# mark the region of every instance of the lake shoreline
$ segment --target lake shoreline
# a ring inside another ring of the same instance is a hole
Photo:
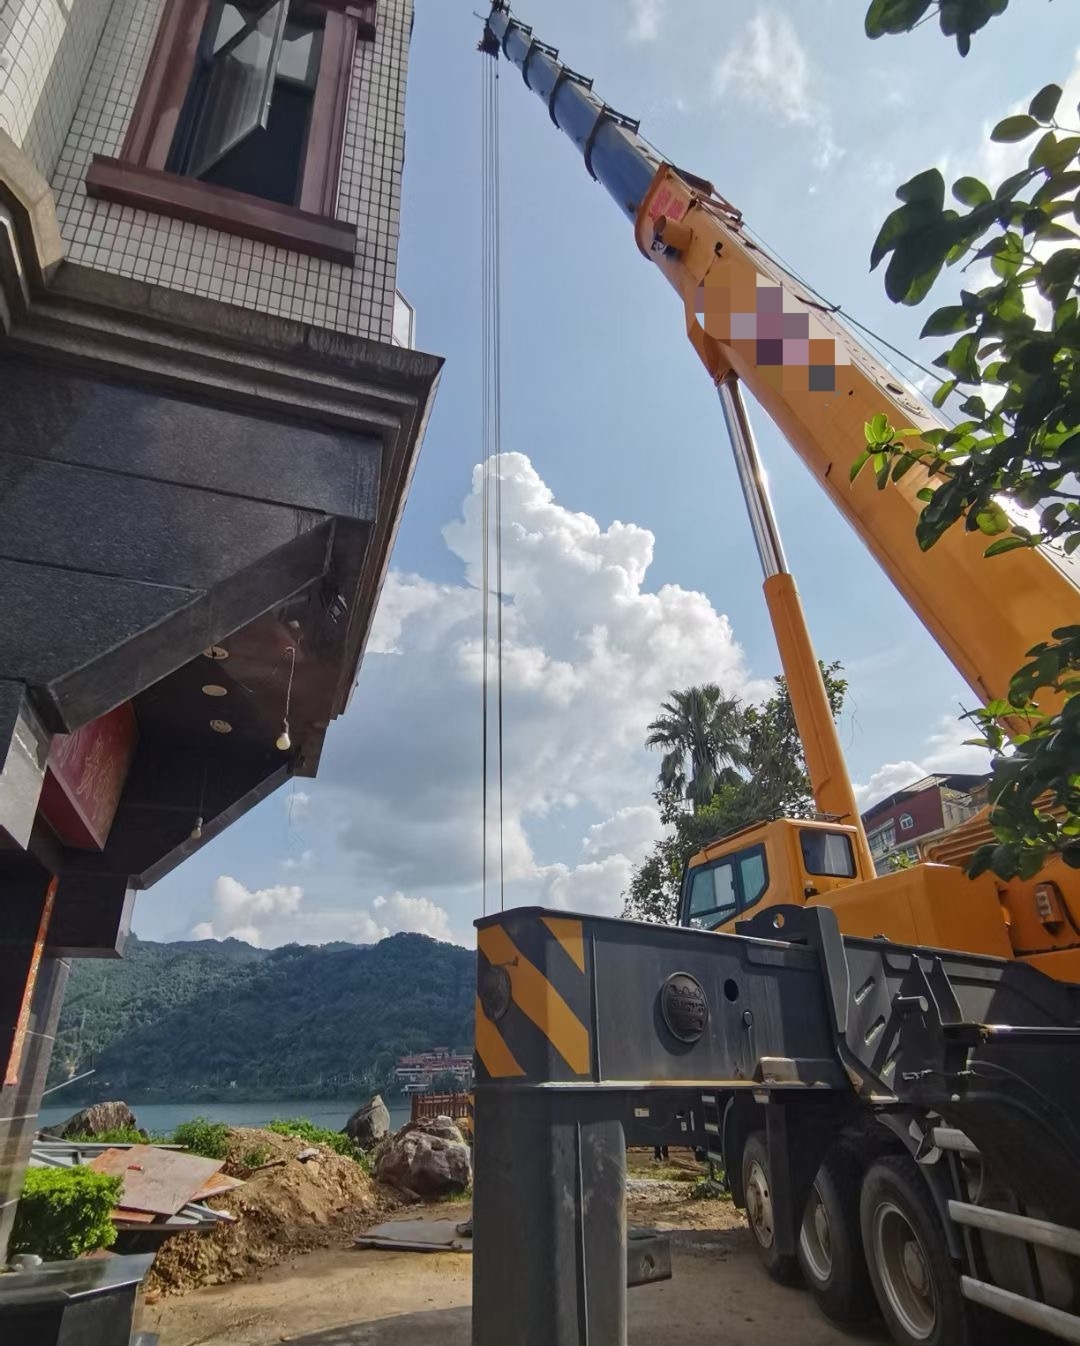
[[[341,1130],[351,1115],[369,1100],[365,1097],[342,1099],[317,1099],[298,1097],[214,1100],[192,1099],[141,1101],[135,1096],[129,1098],[118,1092],[135,1114],[138,1126],[154,1135],[171,1134],[177,1125],[198,1116],[236,1126],[264,1126],[271,1120],[302,1117],[333,1130]],[[38,1127],[56,1126],[88,1104],[56,1097],[39,1111]],[[408,1098],[387,1100],[393,1130],[409,1121],[411,1106]]]

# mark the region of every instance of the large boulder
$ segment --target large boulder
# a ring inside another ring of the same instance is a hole
[[[76,1136],[96,1136],[123,1128],[137,1128],[136,1118],[126,1103],[121,1101],[106,1101],[94,1104],[74,1114],[61,1124],[48,1129],[48,1134],[64,1139]]]
[[[389,1111],[381,1097],[378,1093],[369,1102],[354,1113],[346,1123],[343,1132],[366,1150],[370,1149],[390,1133],[390,1118]]]
[[[393,1136],[382,1150],[376,1165],[376,1178],[409,1196],[427,1200],[465,1191],[471,1182],[471,1162],[469,1150],[457,1128],[449,1118],[439,1118],[434,1121],[409,1123]]]

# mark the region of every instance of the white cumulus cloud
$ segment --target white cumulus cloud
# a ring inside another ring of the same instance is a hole
[[[235,938],[259,947],[279,945],[286,942],[321,943],[340,941],[370,944],[402,932],[420,933],[445,942],[466,942],[452,930],[447,910],[425,897],[410,897],[397,890],[389,896],[376,896],[368,908],[355,906],[311,908],[305,904],[305,891],[299,886],[282,885],[253,891],[229,875],[217,878],[213,889],[214,919],[198,923],[191,931],[192,939]]]
[[[305,891],[298,886],[280,885],[253,891],[231,876],[221,874],[215,882],[213,890],[213,917],[211,921],[198,923],[192,931],[193,938],[235,938],[257,946],[263,943],[263,927],[297,915]]]
[[[724,56],[713,71],[713,94],[718,99],[733,95],[760,109],[783,124],[804,128],[816,138],[815,165],[824,169],[843,154],[834,137],[830,111],[818,91],[819,80],[791,19],[774,4],[761,4],[747,23],[732,39]]]
[[[924,752],[918,762],[908,759],[885,764],[872,774],[867,783],[854,785],[857,802],[864,810],[896,791],[906,788],[927,775],[955,773],[966,774],[985,774],[989,769],[990,758],[986,750],[963,742],[974,736],[975,730],[969,721],[957,719],[954,715],[944,715],[926,739]]]
[[[704,594],[668,584],[651,593],[646,583],[655,543],[651,531],[631,523],[601,521],[559,503],[524,454],[502,454],[504,686],[503,835],[507,903],[543,902],[611,912],[619,910],[631,869],[660,831],[651,803],[658,761],[643,748],[645,728],[669,690],[711,680],[734,694],[757,695],[765,685],[752,682],[729,623]],[[389,573],[352,710],[328,741],[320,779],[320,813],[335,825],[338,844],[352,857],[362,890],[427,894],[478,915],[481,865],[481,469],[477,466],[460,516],[442,531],[448,548],[464,567],[463,582],[440,584],[402,571]],[[489,812],[489,898],[498,856],[495,798]],[[566,825],[575,839],[549,857],[552,827]],[[496,763],[493,708],[490,757],[493,788]]]

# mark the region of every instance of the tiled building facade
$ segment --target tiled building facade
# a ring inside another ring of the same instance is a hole
[[[71,262],[350,334],[389,342],[392,333],[404,144],[404,103],[413,0],[379,0],[374,39],[356,43],[346,117],[335,217],[355,226],[359,245],[353,265],[344,265],[191,223],[88,197],[84,182],[92,155],[117,155],[123,143],[164,7],[164,0],[75,0],[68,13],[54,0],[7,0],[0,8],[0,125],[52,186],[66,258]]]
[[[349,702],[437,384],[440,360],[413,350],[413,311],[395,292],[410,0],[0,0],[0,804],[0,1262],[2,1266],[71,958],[121,956],[135,897],[291,777],[316,775],[325,736]]]

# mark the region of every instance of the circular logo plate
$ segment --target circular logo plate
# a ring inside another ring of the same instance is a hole
[[[481,975],[478,993],[482,1009],[486,1017],[493,1021],[498,1021],[508,1012],[512,999],[512,990],[510,977],[505,968],[498,966],[489,966]]]
[[[691,1043],[698,1041],[704,1033],[708,1021],[709,1009],[708,1002],[701,984],[690,974],[679,972],[668,977],[661,988],[660,997],[661,1012],[665,1023],[671,1033],[682,1042]]]

